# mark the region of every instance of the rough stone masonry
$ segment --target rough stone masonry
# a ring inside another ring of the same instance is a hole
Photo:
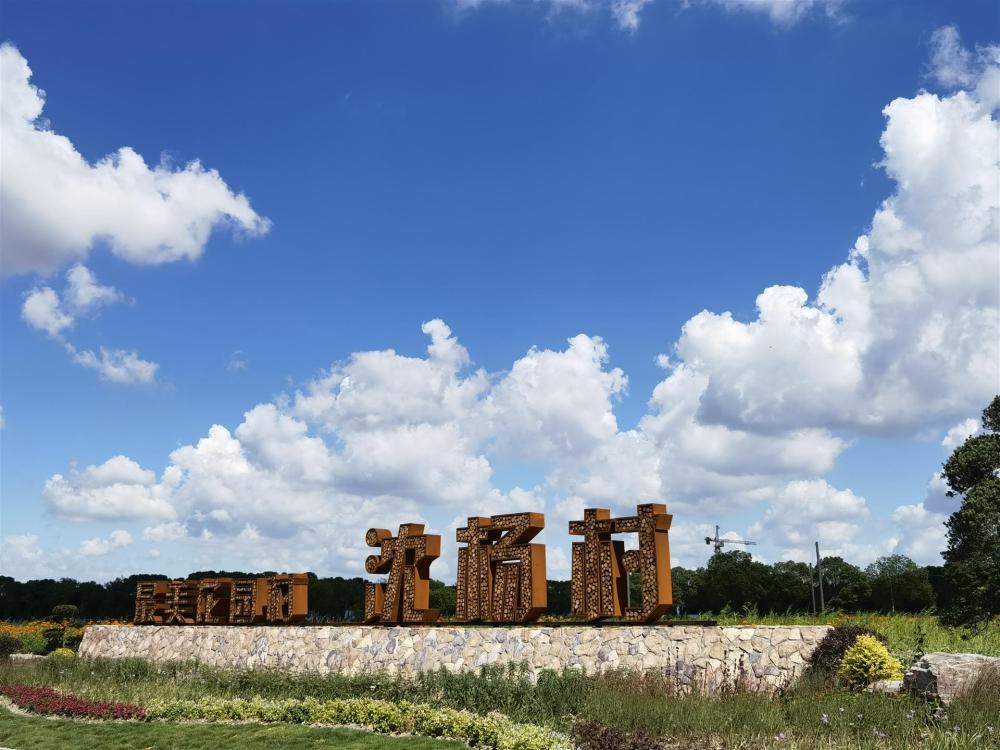
[[[679,685],[715,692],[727,686],[769,692],[791,683],[803,672],[809,656],[830,627],[824,626],[760,626],[748,627],[662,626],[454,627],[392,627],[364,626],[266,627],[111,626],[100,625],[88,627],[78,653],[83,657],[142,658],[157,662],[196,660],[211,666],[237,669],[270,668],[313,673],[373,673],[410,674],[442,668],[453,672],[475,670],[484,665],[523,664],[533,678],[546,669],[575,668],[594,673],[618,668],[659,673],[675,677]]]

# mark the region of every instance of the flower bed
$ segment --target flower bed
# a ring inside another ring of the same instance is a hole
[[[0,685],[0,693],[24,710],[40,714],[92,719],[187,720],[214,722],[237,721],[277,722],[307,724],[351,725],[382,734],[412,734],[463,740],[471,745],[499,750],[569,750],[572,746],[568,737],[539,726],[518,723],[499,713],[484,716],[469,711],[444,708],[406,701],[393,702],[368,698],[321,700],[312,698],[296,699],[249,699],[153,700],[145,708],[128,704],[96,702],[61,693],[51,688],[19,685]]]
[[[444,708],[406,701],[393,702],[368,698],[320,700],[312,698],[296,699],[225,699],[210,698],[198,700],[151,701],[146,707],[147,717],[178,720],[285,722],[291,723],[349,725],[384,734],[406,733],[463,740],[474,746],[493,748],[497,750],[569,750],[573,745],[565,736],[536,725],[520,724],[501,714],[480,715],[469,711]]]
[[[20,708],[35,713],[80,718],[103,719],[146,719],[146,713],[143,708],[123,703],[107,703],[92,701],[60,693],[52,688],[17,685],[1,685],[0,695],[4,695]]]

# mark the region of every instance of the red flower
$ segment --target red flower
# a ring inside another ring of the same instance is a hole
[[[99,719],[145,719],[145,711],[141,707],[122,703],[108,703],[86,700],[75,696],[62,694],[52,688],[20,685],[0,685],[0,694],[9,698],[14,704],[23,709],[34,713]]]

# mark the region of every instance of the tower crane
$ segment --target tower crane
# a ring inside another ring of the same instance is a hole
[[[716,524],[714,537],[705,537],[705,543],[710,544],[714,546],[714,554],[718,554],[722,552],[723,546],[728,544],[755,545],[758,542],[746,540],[721,538],[719,532],[719,526]]]

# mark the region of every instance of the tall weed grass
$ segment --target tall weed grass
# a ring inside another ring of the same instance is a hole
[[[225,671],[188,663],[156,665],[136,660],[72,660],[64,659],[0,668],[0,682],[45,685],[96,700],[129,702],[144,706],[152,701],[204,699],[373,698],[394,702],[406,700],[486,714],[497,710],[518,722],[538,724],[566,732],[583,720],[620,730],[647,732],[669,747],[758,748],[932,748],[937,749],[1000,748],[1000,674],[989,675],[945,710],[931,702],[905,695],[886,695],[843,691],[816,677],[802,679],[795,687],[774,698],[730,689],[713,698],[695,692],[679,695],[671,675],[620,671],[591,676],[572,670],[545,672],[534,683],[522,667],[487,668],[478,673],[427,672],[413,677],[386,675],[298,675],[269,670]]]

